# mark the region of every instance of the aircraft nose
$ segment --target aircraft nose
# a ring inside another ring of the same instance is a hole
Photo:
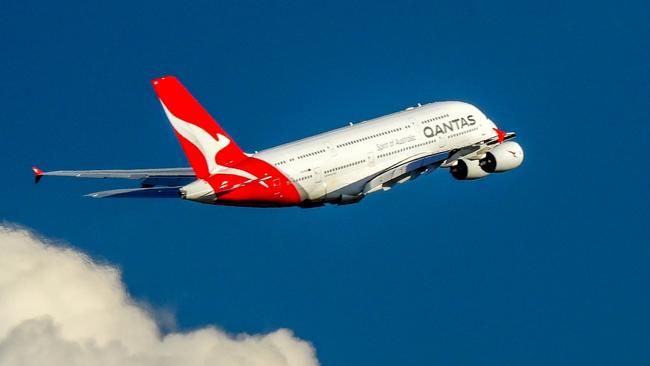
[[[179,189],[180,194],[183,199],[206,203],[210,203],[215,201],[216,196],[212,187],[203,179],[199,179]]]

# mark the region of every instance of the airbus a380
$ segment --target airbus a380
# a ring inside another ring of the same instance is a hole
[[[373,192],[389,190],[395,185],[409,181],[439,168],[447,168],[456,180],[469,180],[482,178],[492,173],[504,172],[521,166],[524,158],[523,150],[519,144],[511,140],[516,134],[503,132],[483,113],[473,105],[461,102],[434,102],[334,130],[251,154],[244,152],[174,76],[167,76],[152,80],[153,87],[192,168],[112,170],[58,171],[45,172],[33,166],[37,183],[43,176],[65,176],[99,178],[122,178],[140,180],[140,187],[99,192],[87,195],[96,198],[119,197],[160,198],[174,197],[209,204],[260,207],[284,207],[288,206],[315,207],[328,203],[341,205],[355,203]]]

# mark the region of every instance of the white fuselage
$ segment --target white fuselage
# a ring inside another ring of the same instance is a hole
[[[523,163],[524,155],[522,147],[512,140],[516,133],[502,131],[476,107],[467,103],[454,101],[429,103],[320,134],[251,154],[245,153],[174,76],[164,76],[151,81],[156,93],[190,164],[189,168],[65,171],[44,172],[34,166],[35,182],[45,175],[102,178],[141,179],[141,188],[110,190],[89,194],[95,198],[118,197],[176,197],[208,204],[254,207],[318,207],[327,203],[340,205],[356,203],[369,194],[394,187],[440,168],[446,168],[455,180],[472,180],[515,169]]]
[[[473,105],[461,102],[434,102],[348,126],[258,152],[255,156],[275,166],[281,171],[298,187],[305,199],[326,201],[338,199],[342,195],[355,195],[361,193],[366,182],[377,174],[415,159],[460,148],[495,136],[495,124]]]

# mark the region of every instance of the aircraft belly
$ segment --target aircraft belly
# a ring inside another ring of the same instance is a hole
[[[363,195],[363,188],[373,173],[363,170],[358,174],[350,174],[339,176],[336,175],[329,178],[327,182],[328,191],[326,201],[340,201],[344,197],[358,197]]]
[[[327,193],[326,184],[325,182],[315,182],[308,187],[303,187],[303,191],[305,192],[305,197],[310,201],[322,201],[325,197]]]

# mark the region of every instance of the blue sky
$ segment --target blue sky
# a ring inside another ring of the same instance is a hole
[[[159,1],[94,3],[4,2],[0,7],[0,26],[2,85],[0,89],[0,163],[2,167],[0,219],[25,225],[47,236],[64,240],[97,258],[120,266],[131,295],[175,312],[179,329],[193,329],[213,322],[232,332],[263,332],[286,326],[314,344],[322,365],[504,365],[647,364],[650,360],[650,267],[647,150],[650,129],[646,120],[650,74],[649,9],[647,2],[437,2],[280,2],[192,3]],[[173,200],[90,200],[83,193],[130,186],[131,182],[47,178],[35,187],[29,168],[35,164],[44,169],[175,167],[187,165],[148,80],[166,74],[176,75],[245,150],[253,151],[433,100],[463,100],[475,104],[504,129],[517,131],[527,155],[525,164],[516,171],[473,182],[456,182],[444,170],[389,191],[368,197],[358,205],[307,210],[214,207]]]

